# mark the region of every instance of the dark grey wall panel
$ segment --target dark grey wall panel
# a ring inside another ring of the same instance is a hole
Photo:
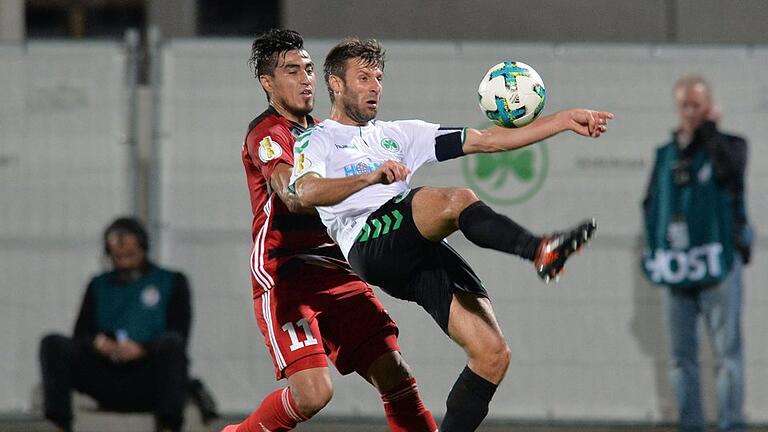
[[[768,1],[762,0],[677,0],[677,38],[681,42],[722,43],[756,43],[763,44],[768,43]]]
[[[761,44],[768,43],[768,31],[764,31],[768,17],[768,0],[577,0],[543,0],[535,2],[491,0],[485,1],[435,0],[364,0],[353,2],[341,0],[312,1],[308,0],[283,0],[283,25],[297,30],[309,37],[337,39],[348,35],[373,36],[383,39],[436,40],[497,40],[563,42],[615,42],[656,43],[660,42]]]
[[[161,1],[147,1],[147,12],[150,25],[157,26],[165,37],[188,37],[196,35],[197,23],[197,6],[195,0],[165,0]]]
[[[560,41],[662,42],[667,40],[668,6],[667,0],[649,0],[641,2],[630,0],[591,0],[587,1],[545,0],[535,2],[494,0],[482,1],[440,0],[390,0],[386,1],[368,0],[352,2],[340,0],[317,1],[305,0],[285,0],[283,4],[283,24],[313,38],[339,38],[347,35],[372,36],[384,39],[473,40]]]

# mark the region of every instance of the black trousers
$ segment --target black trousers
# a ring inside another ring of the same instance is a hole
[[[182,338],[176,332],[169,332],[162,335],[147,347],[147,355],[140,360],[124,363],[115,363],[98,353],[92,348],[75,343],[71,338],[56,334],[47,335],[41,340],[40,353],[44,398],[45,417],[59,425],[71,425],[72,419],[71,394],[73,390],[89,395],[97,401],[101,409],[120,412],[133,412],[150,411],[154,413],[158,427],[177,430],[181,427],[188,380],[188,363]]]

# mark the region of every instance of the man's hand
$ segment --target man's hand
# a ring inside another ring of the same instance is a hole
[[[353,194],[369,186],[377,184],[389,184],[399,181],[404,181],[410,173],[410,169],[401,163],[389,160],[383,163],[373,171],[365,174],[336,178],[324,178],[315,173],[311,172],[299,178],[294,185],[300,204],[304,207],[331,206],[340,203]]]
[[[125,362],[135,360],[143,357],[146,353],[143,347],[130,339],[124,341],[118,342],[100,332],[94,339],[94,349],[101,354],[109,358],[114,362]]]
[[[136,360],[144,356],[146,353],[143,347],[137,343],[129,339],[124,341],[118,342],[117,347],[116,360],[124,362]]]
[[[117,342],[112,339],[103,333],[98,333],[94,339],[93,345],[95,350],[99,353],[107,357],[112,358],[116,356],[117,350]]]
[[[368,174],[367,175],[366,179],[369,185],[372,185],[380,183],[385,185],[393,183],[397,181],[404,181],[411,172],[408,167],[396,161],[388,160],[381,165],[374,171]]]
[[[560,112],[563,117],[567,129],[584,136],[595,137],[599,137],[602,133],[607,131],[607,125],[608,121],[614,118],[613,114],[609,112],[589,110],[587,109],[572,109]]]

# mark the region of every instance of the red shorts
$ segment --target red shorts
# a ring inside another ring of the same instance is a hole
[[[277,379],[286,378],[301,370],[317,367],[327,367],[326,355],[331,360],[341,374],[348,374],[355,371],[365,375],[370,364],[380,356],[388,352],[399,351],[397,340],[398,328],[369,286],[356,276],[339,270],[304,264],[289,276],[279,279],[274,287],[254,300],[254,310],[257,322],[273,360]]]

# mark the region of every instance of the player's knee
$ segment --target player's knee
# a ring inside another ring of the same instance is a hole
[[[482,375],[490,377],[492,381],[500,381],[505,375],[511,360],[511,350],[504,340],[501,338],[485,345],[483,349],[471,354],[471,359],[474,367],[476,367]]]
[[[313,416],[329,403],[333,395],[333,384],[327,367],[311,367],[291,374],[288,379],[290,383],[292,397],[300,413],[308,418]]]
[[[457,219],[463,210],[473,203],[479,200],[476,194],[471,189],[465,188],[454,188],[448,190],[449,199],[447,208],[450,209],[452,216]]]
[[[306,417],[311,418],[325,407],[330,401],[333,395],[333,387],[330,385],[322,385],[318,386],[315,386],[313,390],[296,393],[294,393],[294,399],[300,413]]]
[[[390,352],[381,356],[370,365],[367,378],[382,394],[393,388],[399,387],[413,377],[410,367],[398,352]]]
[[[466,206],[475,202],[479,199],[473,190],[466,188],[454,188],[450,189],[451,193],[451,200],[461,205]]]
[[[511,350],[505,342],[501,341],[496,343],[493,345],[488,347],[484,355],[484,363],[490,368],[495,371],[503,371],[505,372],[508,367],[511,360]]]
[[[499,369],[504,371],[505,374],[510,364],[512,355],[511,350],[508,345],[504,344],[503,348],[497,355],[498,359],[498,363]]]

